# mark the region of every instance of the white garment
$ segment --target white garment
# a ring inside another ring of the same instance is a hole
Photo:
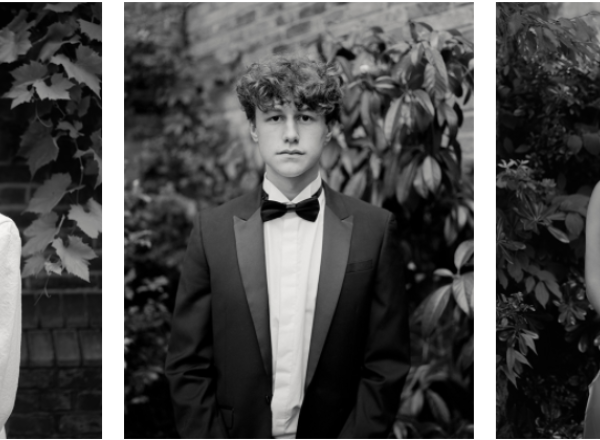
[[[273,367],[272,432],[274,438],[295,438],[300,410],[304,395],[305,380],[321,262],[325,200],[324,191],[319,195],[320,211],[315,222],[304,220],[292,211],[279,218],[267,222],[263,224],[269,304]],[[278,190],[265,176],[263,189],[269,195],[269,199],[283,203],[297,203],[314,195],[322,184],[320,175],[291,201]]]
[[[20,356],[21,330],[21,285],[20,268],[21,242],[18,230],[10,219],[0,214],[0,438],[7,438],[3,428],[13,408],[18,380]]]

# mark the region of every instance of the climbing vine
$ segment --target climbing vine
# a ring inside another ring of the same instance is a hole
[[[3,129],[8,132],[8,147],[15,160],[26,160],[32,181],[40,183],[32,195],[24,212],[33,214],[33,219],[23,232],[25,238],[22,253],[25,260],[22,277],[35,276],[44,271],[48,274],[71,274],[89,282],[89,261],[98,257],[93,248],[99,248],[98,240],[102,231],[101,186],[102,182],[101,85],[102,63],[102,8],[100,3],[5,3],[0,5],[0,116]]]

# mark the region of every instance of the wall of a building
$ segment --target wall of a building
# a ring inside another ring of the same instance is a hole
[[[469,40],[473,41],[473,3],[376,3],[224,3],[195,3],[188,8],[183,19],[186,24],[185,39],[189,49],[189,54],[196,63],[198,75],[212,81],[222,70],[221,65],[239,60],[244,66],[273,55],[300,53],[312,56],[316,55],[315,42],[318,35],[327,32],[336,37],[342,37],[356,30],[366,29],[377,25],[398,41],[410,39],[408,20],[428,23],[435,29],[457,29]],[[214,103],[230,122],[231,129],[252,148],[248,134],[247,123],[233,90],[229,90],[224,93],[213,95]],[[464,107],[465,119],[459,138],[464,150],[464,160],[467,168],[473,168],[473,99]]]
[[[46,276],[42,274],[35,278],[23,279],[23,328],[20,377],[15,407],[7,426],[9,438],[101,438],[102,424],[101,394],[102,388],[102,336],[101,257],[90,261],[90,284],[71,276]],[[14,148],[3,145],[0,149],[0,212],[13,219],[22,232],[36,216],[23,212],[43,175],[43,169],[32,183],[27,167],[21,159],[13,159]],[[96,253],[101,255],[99,238],[94,244]],[[27,241],[22,233],[22,242]]]

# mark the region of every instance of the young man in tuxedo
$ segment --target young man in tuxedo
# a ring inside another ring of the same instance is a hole
[[[304,60],[277,59],[267,64],[253,64],[239,81],[236,91],[250,123],[250,132],[266,164],[263,185],[251,193],[199,214],[194,225],[183,267],[172,323],[172,333],[166,366],[178,430],[183,438],[386,438],[390,434],[409,367],[409,330],[396,223],[390,212],[335,192],[320,178],[319,161],[323,148],[332,136],[331,128],[340,113],[341,93],[335,66]]]

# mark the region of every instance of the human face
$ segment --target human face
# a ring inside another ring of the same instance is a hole
[[[331,138],[331,132],[325,121],[324,117],[306,107],[298,110],[293,103],[288,102],[284,104],[275,106],[266,112],[256,109],[255,123],[250,123],[250,130],[253,140],[258,143],[259,150],[266,164],[266,175],[273,183],[287,185],[291,183],[295,186],[309,183],[317,177],[320,157],[324,147]]]

